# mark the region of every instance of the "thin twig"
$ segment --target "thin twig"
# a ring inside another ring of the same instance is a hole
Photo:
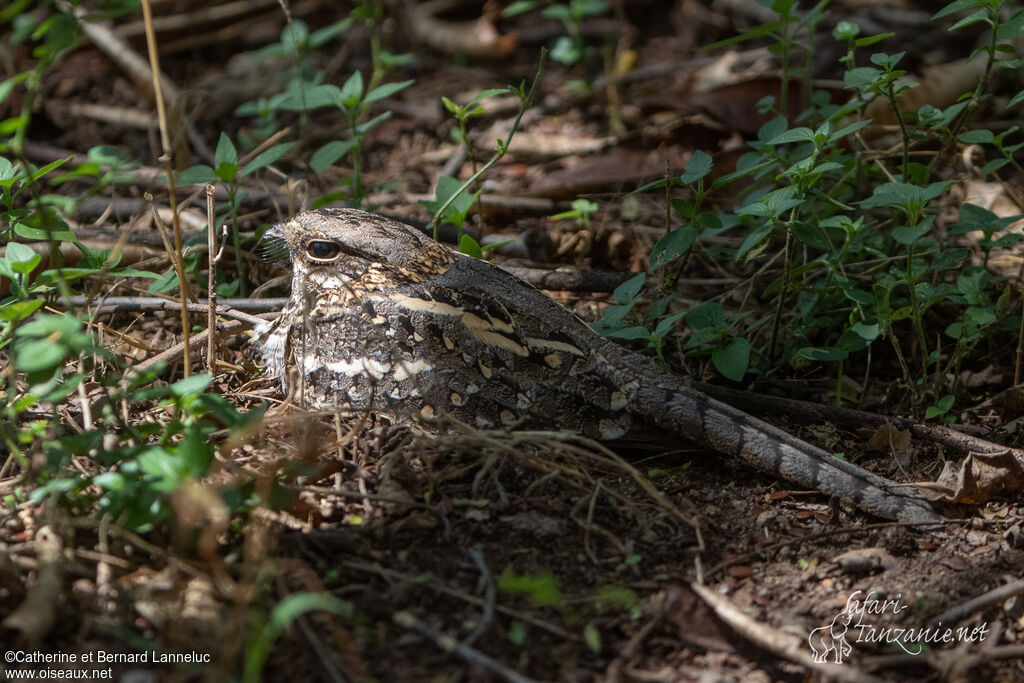
[[[215,349],[217,344],[216,331],[216,280],[217,264],[221,255],[216,251],[217,242],[216,237],[215,187],[212,183],[206,185],[208,225],[208,292],[207,327],[210,332],[207,347],[207,372],[212,375],[216,372],[216,356]]]
[[[189,289],[183,266],[181,226],[178,212],[174,176],[174,157],[168,123],[167,111],[161,86],[161,77],[156,38],[152,23],[152,12],[150,0],[142,0],[143,15],[146,31],[148,51],[152,74],[155,100],[161,136],[162,154],[160,160],[164,166],[169,195],[169,202],[172,213],[172,221],[178,278],[180,299],[183,305],[180,312],[183,341],[183,376],[188,377],[191,372],[191,360],[189,340],[190,330],[190,319],[188,306],[184,305],[189,298],[188,293]]]
[[[531,683],[533,679],[525,677],[485,654],[446,635],[418,618],[410,612],[403,610],[393,614],[393,620],[396,625],[408,629],[429,640],[444,652],[456,656],[464,661],[477,666],[495,676],[512,683]]]

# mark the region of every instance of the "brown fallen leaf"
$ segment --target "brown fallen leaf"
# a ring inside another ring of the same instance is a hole
[[[911,445],[911,435],[909,430],[901,430],[892,425],[882,425],[874,432],[868,441],[867,446],[868,449],[883,449],[887,450],[891,449],[897,452],[901,452],[909,449]]]
[[[990,454],[970,454],[963,462],[959,469],[948,463],[933,486],[928,487],[923,491],[934,500],[944,502],[980,505],[997,495],[1019,493],[1024,487],[1024,467],[1011,452]]]

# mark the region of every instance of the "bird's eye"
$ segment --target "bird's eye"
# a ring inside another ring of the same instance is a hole
[[[312,241],[307,246],[307,254],[313,259],[319,261],[331,261],[338,257],[342,250],[339,244],[331,241]]]

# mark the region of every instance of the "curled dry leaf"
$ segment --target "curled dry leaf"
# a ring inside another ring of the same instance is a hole
[[[1024,488],[1024,468],[1011,451],[992,454],[970,454],[963,462],[957,472],[949,462],[933,487],[924,492],[935,501],[980,505],[996,495],[1017,494]]]

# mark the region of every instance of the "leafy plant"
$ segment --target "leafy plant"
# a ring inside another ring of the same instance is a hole
[[[386,111],[369,120],[363,120],[371,104],[394,94],[410,85],[412,80],[388,83],[367,91],[361,72],[356,71],[341,88],[330,83],[306,88],[302,93],[294,95],[282,104],[282,108],[300,110],[335,107],[343,114],[348,125],[348,138],[332,141],[320,147],[311,157],[310,166],[315,172],[321,172],[344,156],[349,156],[353,169],[349,182],[350,186],[349,196],[358,205],[364,195],[362,167],[363,163],[362,141],[372,129],[391,116],[391,111]],[[332,196],[319,200],[323,202],[336,198]]]
[[[969,250],[945,246],[935,228],[939,200],[952,181],[932,181],[932,168],[910,161],[911,147],[932,134],[951,141],[983,89],[942,110],[926,106],[914,112],[901,109],[900,92],[915,85],[899,67],[902,54],[874,53],[867,67],[856,64],[857,50],[883,41],[890,35],[860,37],[857,25],[841,21],[832,33],[847,48],[840,60],[846,68],[845,85],[854,95],[848,103],[834,106],[826,94],[814,93],[796,128],[780,115],[763,126],[733,173],[712,178],[711,156],[695,152],[681,176],[644,185],[638,192],[669,188],[673,213],[683,220],[660,239],[651,252],[649,268],[669,288],[694,249],[705,249],[709,258],[730,258],[746,263],[781,257],[781,276],[762,289],[776,300],[771,333],[764,352],[752,344],[754,331],[768,321],[764,318],[742,320],[743,313],[730,315],[718,302],[708,302],[665,317],[672,294],[660,297],[645,316],[637,311],[642,278],[636,278],[614,294],[619,303],[606,309],[596,328],[609,335],[645,340],[656,357],[668,331],[664,321],[686,320],[692,330],[683,350],[688,354],[709,355],[720,373],[735,380],[762,360],[772,360],[779,339],[787,360],[796,367],[813,361],[836,364],[836,401],[847,396],[846,364],[851,355],[864,352],[879,340],[893,344],[915,411],[928,406],[927,417],[948,419],[957,388],[954,378],[971,351],[994,331],[997,319],[1008,312],[1009,291],[981,275],[985,270],[962,269]],[[897,117],[902,141],[898,174],[883,175],[881,162],[866,166],[858,154],[865,144],[859,134],[871,122],[857,118],[875,98],[883,98]],[[772,4],[780,18],[717,45],[761,38],[774,40],[785,70],[790,50],[805,49],[795,41],[823,17],[824,2],[799,19],[790,1]],[[1006,19],[999,2],[954,2],[936,18],[965,9],[972,13],[955,27],[986,20],[994,29],[992,42],[981,50],[991,56],[1009,53],[1008,41],[1024,31],[1021,12]],[[1000,218],[986,210],[965,203],[952,234],[981,230],[980,249],[986,264],[992,249],[1012,247],[1020,236],[1002,233],[1017,217]],[[985,130],[960,132],[960,142],[992,146],[999,156],[984,167],[985,173],[1016,164],[1014,155],[1024,144],[1009,143],[1019,131],[1014,126],[1000,135]],[[742,176],[750,183],[731,213],[716,215],[702,210],[708,195]],[[703,237],[742,229],[743,238],[736,249],[703,246]],[[940,343],[928,315],[936,307],[958,319],[944,331],[952,345]],[[899,335],[900,328],[913,332],[909,349]],[[778,109],[786,112],[784,83]],[[770,111],[775,98],[763,103]]]
[[[562,23],[568,34],[557,39],[551,51],[551,56],[554,60],[567,65],[572,65],[582,62],[591,55],[593,49],[587,47],[582,35],[581,26],[585,19],[601,15],[609,9],[608,4],[602,0],[570,0],[566,3],[558,3],[550,4],[542,10],[542,15],[548,18],[556,19]]]
[[[215,154],[215,169],[203,164],[193,166],[177,174],[176,180],[179,185],[198,183],[221,183],[228,192],[228,202],[220,208],[221,213],[218,219],[218,225],[229,222],[231,227],[230,233],[233,241],[238,272],[238,279],[241,295],[246,296],[247,291],[245,269],[238,225],[238,209],[242,198],[239,193],[240,182],[249,175],[276,162],[291,149],[294,143],[283,143],[272,146],[262,151],[244,165],[240,165],[238,154],[234,144],[225,133],[221,133]],[[167,275],[168,287],[176,285],[177,275],[172,271]]]

